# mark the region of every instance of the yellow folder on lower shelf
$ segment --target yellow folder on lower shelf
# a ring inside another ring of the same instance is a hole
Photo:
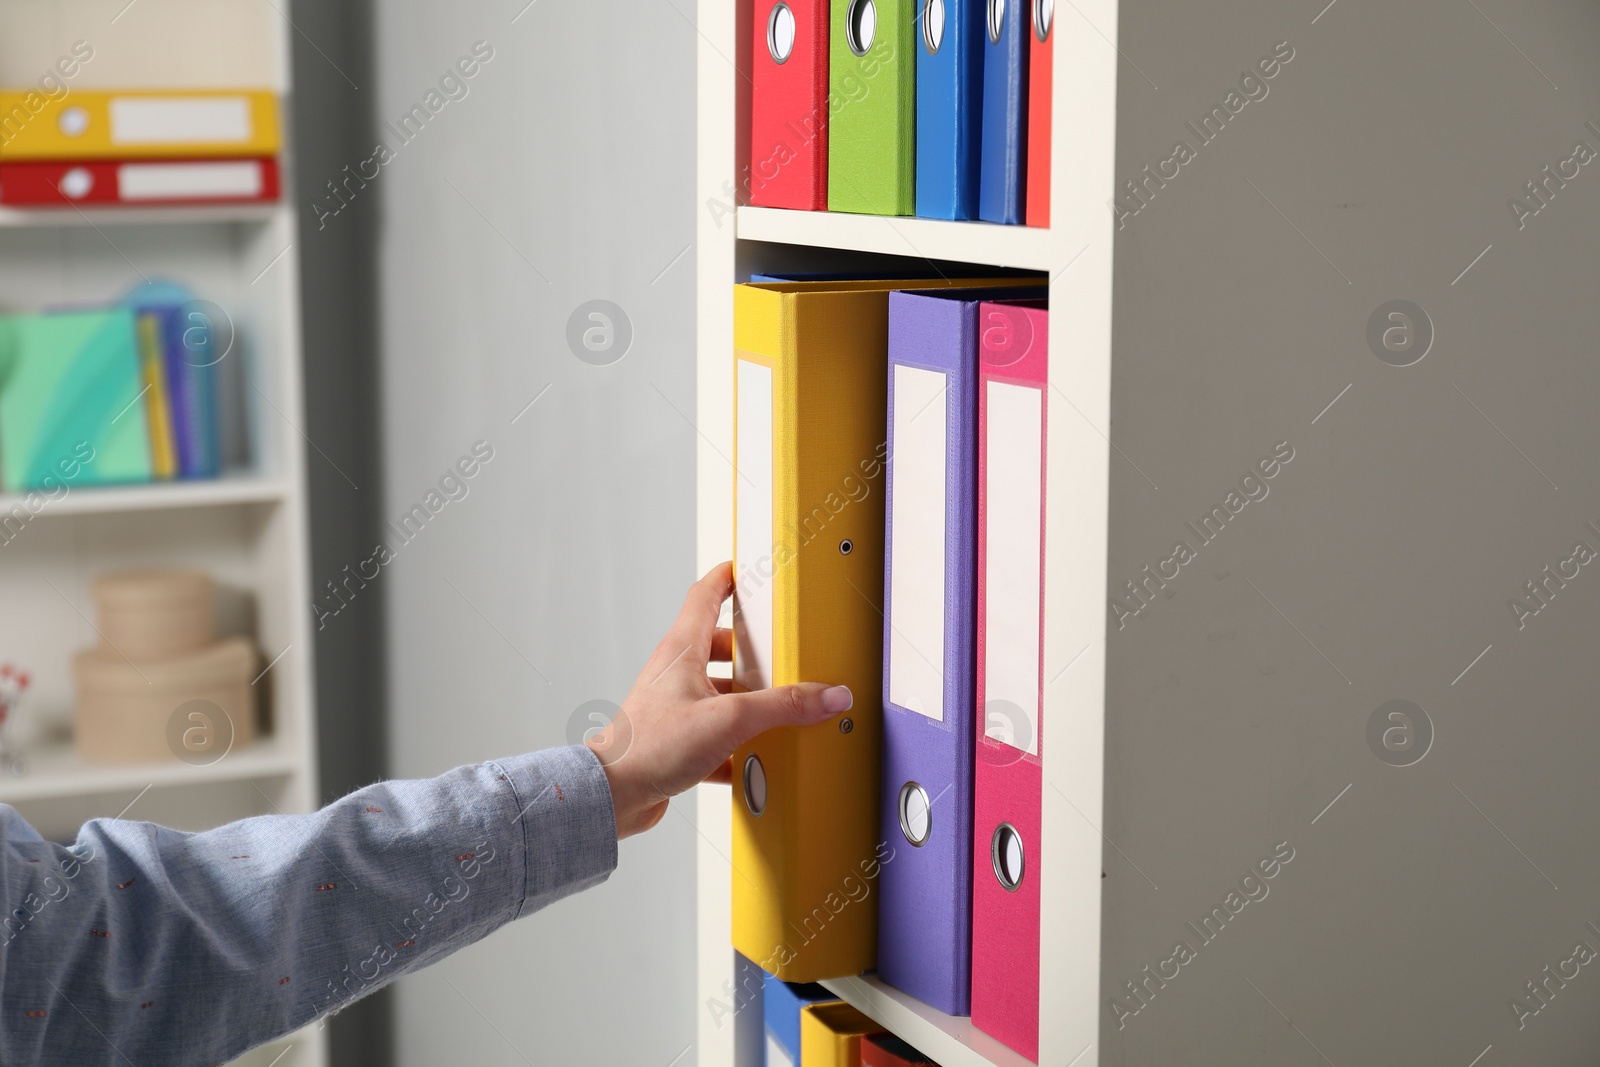
[[[843,1001],[806,1006],[801,1013],[800,1050],[800,1067],[859,1067],[862,1037],[881,1032],[884,1028],[856,1008]]]
[[[736,787],[732,835],[732,942],[738,952],[787,983],[856,975],[876,965],[878,873],[894,852],[878,825],[881,737],[888,293],[896,289],[983,288],[1016,284],[1016,279],[742,284],[735,289],[734,688],[747,691],[805,681],[849,686],[855,707],[821,725],[774,728],[734,753]]]

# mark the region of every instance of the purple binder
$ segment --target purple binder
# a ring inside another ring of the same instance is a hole
[[[881,868],[878,968],[881,979],[949,1015],[967,1015],[970,1003],[972,798],[975,725],[976,495],[979,301],[1043,295],[1040,289],[890,293],[889,307],[888,458],[886,477],[884,731],[881,825],[894,855]]]

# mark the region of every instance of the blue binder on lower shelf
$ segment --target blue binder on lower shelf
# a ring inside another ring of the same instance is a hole
[[[763,1012],[765,1027],[765,1067],[800,1067],[800,1012],[808,1004],[838,1001],[838,997],[817,983],[795,984],[786,983],[769,974],[764,976],[763,999]]]

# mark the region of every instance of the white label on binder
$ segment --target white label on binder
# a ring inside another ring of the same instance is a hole
[[[773,656],[773,588],[776,570],[773,534],[774,467],[773,458],[773,373],[771,368],[746,360],[737,360],[737,421],[735,502],[735,589],[733,619],[735,642],[734,678],[743,689],[757,690],[771,687]]]
[[[1038,754],[1041,614],[1041,541],[1042,391],[1036,388],[991,381],[986,383],[987,419],[985,530],[984,708],[1011,706],[1020,710],[1022,722],[1002,723],[994,714],[986,715],[985,734],[1030,754]]]
[[[889,698],[894,704],[942,722],[944,717],[947,479],[947,375],[942,372],[894,364],[892,527],[890,531]]]
[[[156,163],[121,164],[117,171],[120,198],[125,201],[183,199],[210,199],[259,197],[263,187],[261,165],[255,161],[230,161],[224,162]]]
[[[244,143],[252,138],[252,120],[248,97],[206,97],[202,98],[113,98],[109,105],[112,143],[120,145],[179,143]]]

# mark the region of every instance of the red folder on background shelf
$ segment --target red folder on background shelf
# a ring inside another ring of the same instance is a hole
[[[749,203],[760,206],[815,210],[827,209],[829,86],[829,0],[754,0],[751,94],[751,130],[747,180]]]
[[[279,196],[279,174],[277,161],[271,157],[246,159],[130,160],[86,160],[0,163],[0,204],[21,207],[63,207],[73,205],[182,205],[276,201]]]
[[[1054,0],[1032,0],[1031,34],[1029,40],[1028,90],[1025,201],[1025,223],[1030,226],[1049,227],[1050,212],[1053,19]]]
[[[974,775],[972,1021],[979,1028],[1037,1063],[1039,1022],[1040,840],[1042,769],[1044,533],[1048,315],[1042,306],[983,303],[979,315],[979,414],[978,605],[976,686],[980,712]]]

